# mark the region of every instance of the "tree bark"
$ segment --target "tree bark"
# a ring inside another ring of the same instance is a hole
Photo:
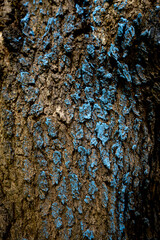
[[[159,75],[160,63],[159,59],[160,47],[159,1],[124,0],[119,1],[101,0],[94,1],[88,0],[49,0],[17,1],[1,0],[0,44],[1,48],[0,117],[1,117],[0,132],[0,239],[12,240],[75,239],[119,240],[146,239],[158,240],[160,235],[159,183],[160,129],[159,121],[160,89]]]

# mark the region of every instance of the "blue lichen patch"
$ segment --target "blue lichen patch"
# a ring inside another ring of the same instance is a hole
[[[22,88],[24,88],[24,86],[26,86],[30,85],[35,84],[35,79],[32,77],[31,77],[29,72],[22,72],[20,73],[19,73],[16,79],[17,81],[21,83]]]
[[[43,38],[48,35],[48,34],[50,30],[54,31],[56,27],[56,18],[52,17],[48,19],[47,25],[45,29],[45,33],[42,38]]]
[[[37,152],[35,155],[35,157],[36,157],[38,162],[41,168],[42,167],[46,167],[47,166],[47,162],[44,156],[41,152]]]
[[[39,191],[39,195],[40,199],[43,199],[41,200],[45,199],[45,197],[48,192],[48,183],[45,171],[41,171],[38,177],[38,183]]]
[[[126,80],[128,81],[126,82],[130,82],[128,83],[132,82],[132,80],[129,69],[127,64],[118,62],[118,68],[117,73],[118,73],[120,77]]]
[[[79,116],[80,122],[83,122],[87,120],[91,119],[91,113],[92,115],[91,107],[90,103],[86,103],[88,104],[84,104],[80,107],[79,108]]]
[[[95,149],[93,149],[91,155],[89,157],[89,164],[88,169],[90,177],[91,177],[95,178],[96,176],[96,172],[98,169],[97,164],[98,166],[98,156]]]
[[[86,195],[84,201],[85,203],[89,204],[91,201],[92,200],[90,196],[88,195]]]
[[[25,17],[23,19],[22,18],[20,22],[22,23],[20,24],[24,24],[24,25],[28,23],[30,18],[30,16],[29,12],[27,13],[26,13]]]
[[[55,185],[59,183],[61,175],[62,175],[62,171],[60,167],[53,166],[52,169],[51,173],[50,174],[52,182],[52,185]]]
[[[83,176],[85,175],[85,170],[87,161],[87,157],[90,153],[90,150],[89,150],[82,146],[79,146],[78,148],[78,152],[81,156],[78,161],[78,165],[80,169]]]
[[[75,173],[71,173],[68,175],[69,177],[71,187],[72,197],[74,199],[79,199],[80,194],[79,191],[79,187],[80,183],[79,182],[78,177]]]
[[[142,20],[142,13],[138,13],[137,18],[133,21],[135,25],[139,26],[141,24]]]
[[[65,177],[63,177],[62,181],[58,187],[56,189],[59,197],[62,203],[63,204],[67,202],[68,202],[68,197],[67,186]]]
[[[105,68],[101,66],[101,68],[100,66],[97,70],[97,77],[101,77],[99,78],[104,77],[105,73],[106,73],[106,69]]]
[[[61,16],[63,16],[64,15],[62,6],[61,4],[56,14],[56,17]]]
[[[22,115],[24,118],[28,116],[29,111],[30,107],[29,109],[29,104],[27,104],[23,106],[22,111]]]
[[[121,18],[118,24],[118,29],[116,37],[116,41],[122,38],[124,34],[125,27],[128,22],[128,20],[122,17]]]
[[[56,164],[61,165],[61,153],[58,151],[54,151],[53,156],[53,161],[55,165],[58,165]]]
[[[53,48],[52,50],[54,51],[47,53],[43,55],[41,55],[37,58],[37,62],[39,69],[39,70],[43,68],[49,67],[49,64],[52,60],[52,62],[56,62],[57,60],[57,50]]]
[[[71,104],[66,104],[65,111],[66,119],[66,123],[69,124],[73,121],[74,117],[75,108],[73,105],[71,108]]]
[[[93,120],[89,120],[91,121],[87,121],[85,124],[88,130],[93,133],[94,131],[94,124]]]
[[[92,134],[90,130],[91,129],[85,128],[84,131],[85,139],[87,139],[87,141],[90,141],[91,137],[92,139]]]
[[[59,138],[53,139],[52,143],[53,142],[52,148],[53,150],[58,149],[64,149],[65,147],[66,142],[65,138],[61,138],[59,135]]]
[[[70,67],[71,63],[71,59],[67,56],[66,55],[62,55],[61,59],[60,60],[60,66],[59,64],[60,68],[60,71],[63,71],[65,67],[66,65],[66,67]],[[64,44],[64,46],[67,54],[68,50],[69,50],[69,51],[69,53],[72,47],[72,45],[68,45],[67,43],[66,47]],[[69,87],[69,82],[71,85],[71,81],[69,81],[68,85]],[[72,79],[74,80],[73,77]],[[69,47],[69,49],[67,48]],[[67,75],[69,75],[68,73]],[[66,79],[67,81],[67,78]]]
[[[73,226],[73,225],[75,222],[75,220],[72,209],[71,208],[67,206],[66,217],[68,224],[69,227]]]
[[[127,98],[125,94],[121,94],[120,101],[120,105],[122,108],[122,114],[124,116],[130,113],[130,106],[127,106],[128,104]],[[123,119],[121,115],[120,119],[121,117],[123,120],[123,122],[121,123],[125,123],[125,118]]]
[[[57,219],[62,211],[62,207],[58,204],[60,203],[55,202],[51,204],[53,205],[51,207],[52,213],[52,217],[56,219],[56,217]]]
[[[86,239],[90,240],[94,239],[94,235],[92,230],[87,229],[83,234],[83,238],[88,238]]]
[[[42,135],[43,132],[41,126],[41,122],[39,121],[33,125],[33,138],[35,143],[35,147],[41,149],[44,143]]]
[[[91,146],[95,146],[96,147],[98,143],[98,142],[96,137],[92,137],[94,138],[91,138],[90,144]]]
[[[14,86],[11,88],[3,86],[1,91],[3,100],[7,103],[8,102],[14,101],[17,97],[18,93],[17,92],[17,88],[14,87]]]
[[[107,80],[112,79],[112,74],[108,72],[105,68],[101,66],[101,68],[100,66],[97,70],[97,74],[96,74],[98,79],[100,79],[100,82],[103,87],[105,87],[108,82],[107,81]]]
[[[104,147],[105,145],[109,139],[109,125],[105,124],[107,123],[98,122],[96,125],[96,126],[95,130],[97,134],[97,138],[100,139]]]
[[[52,119],[47,117],[45,121],[45,123],[47,126],[48,135],[53,138],[57,137],[57,133],[56,126]]]
[[[93,76],[93,68],[89,62],[85,59],[82,65],[82,77],[84,84],[89,85],[93,86],[92,85],[92,84],[91,80]]]
[[[112,153],[114,153],[117,158],[118,159],[122,160],[123,158],[123,150],[121,142],[119,144],[118,140],[117,143],[113,144],[112,149]]]
[[[90,102],[91,103],[95,101],[94,98],[94,93],[93,88],[89,87],[86,87],[84,90],[87,102]]]
[[[128,47],[130,47],[132,43],[132,41],[135,35],[135,29],[132,25],[130,26],[127,25],[126,30],[125,28],[124,39],[122,43],[122,48],[125,49]]]
[[[30,103],[31,102],[35,102],[35,100],[36,100],[38,96],[37,96],[39,92],[39,89],[37,88],[35,88],[31,86],[27,87],[25,86],[23,89],[23,90],[25,94],[25,101]]]
[[[122,141],[126,140],[128,135],[129,127],[125,125],[125,118],[120,115],[119,118],[118,122],[119,124],[119,137],[121,140]]]
[[[76,4],[75,6],[76,8],[76,12],[79,14],[77,15],[82,15],[84,12],[83,8],[78,5],[80,4]]]
[[[83,133],[83,129],[80,123],[79,125],[77,122],[73,122],[72,127],[71,133],[74,139],[78,140],[82,139],[84,134]]]
[[[121,146],[118,146],[117,150],[116,148],[115,156],[120,159],[123,159],[123,150]]]
[[[42,223],[41,229],[40,230],[42,235],[41,235],[44,239],[48,239],[50,234],[49,235],[48,228],[48,224],[47,220],[43,220]]]
[[[86,156],[90,155],[91,152],[90,149],[88,149],[84,148],[86,147],[80,146],[78,148],[78,154],[79,152],[81,156]]]
[[[63,29],[64,34],[69,34],[74,30],[75,26],[74,21],[75,23],[75,16],[73,15],[67,15],[69,16],[65,16],[65,21]]]
[[[54,222],[57,229],[60,229],[62,227],[63,223],[62,222],[62,218],[61,217],[57,217]]]
[[[103,9],[100,5],[98,6],[96,6],[92,14],[93,20],[96,24],[96,25],[100,26],[101,22],[101,17],[102,15],[105,11],[104,7]]]
[[[95,54],[95,46],[92,44],[88,44],[87,47],[87,51],[89,55],[93,58],[94,58]]]
[[[33,104],[31,107],[30,114],[36,116],[37,117],[41,114],[43,113],[43,106],[40,102],[36,104]]]
[[[107,54],[108,54],[108,56],[116,60],[117,61],[119,57],[119,49],[113,44],[111,44],[111,46]]]
[[[60,167],[62,163],[61,162],[61,153],[58,151],[54,151],[53,154],[53,159],[52,172],[50,174],[52,182],[52,185],[58,184],[60,179],[61,174],[62,176],[62,171],[61,167]]]
[[[124,10],[126,8],[127,2],[129,0],[123,0],[119,3],[114,4],[114,9],[120,11]]]
[[[110,156],[108,151],[107,151],[101,144],[99,148],[101,158],[104,165],[107,169],[110,169]]]
[[[98,189],[96,185],[94,180],[93,179],[90,183],[89,181],[89,187],[88,192],[92,199],[95,199],[95,193],[98,192]]]
[[[80,96],[78,92],[77,91],[75,92],[72,94],[71,93],[71,97],[75,104],[76,103],[77,103],[80,98]]]
[[[70,152],[67,151],[67,149],[64,149],[63,154],[63,158],[65,162],[65,165],[67,169],[70,169],[70,165],[72,161],[70,160],[72,160],[72,156]]]
[[[112,85],[114,86],[110,85],[112,86],[109,86],[108,92],[104,87],[102,90],[102,96],[100,97],[101,105],[102,107],[103,105],[103,108],[109,111],[109,110],[113,110],[112,109],[113,106],[112,106],[114,102],[116,94],[116,86]]]
[[[74,39],[73,35],[70,35],[66,43],[65,45],[64,43],[64,49],[66,53],[67,55],[67,53],[71,53],[73,49],[73,39]],[[68,73],[68,75],[69,75],[69,74]]]
[[[100,65],[104,65],[105,61],[107,58],[107,56],[106,49],[102,46],[101,50],[97,51],[99,52],[98,57],[99,66]],[[99,43],[98,44],[99,46]]]
[[[100,104],[95,103],[93,107],[93,116],[96,120],[97,117],[104,120],[106,119],[107,111],[103,110],[102,109],[99,105]]]

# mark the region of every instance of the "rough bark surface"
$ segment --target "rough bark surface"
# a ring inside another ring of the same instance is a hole
[[[160,185],[159,171],[160,127],[159,123],[160,89],[159,75],[160,65],[160,31],[159,14],[160,10],[159,1],[139,0],[43,0],[24,1],[12,0],[1,0],[0,46],[1,66],[0,97],[0,218],[0,239],[12,240],[75,239],[119,240],[146,239],[158,240],[160,236],[159,226],[160,216],[159,201]]]

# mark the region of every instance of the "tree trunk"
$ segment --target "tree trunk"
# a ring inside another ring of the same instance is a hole
[[[159,161],[160,137],[159,112],[160,98],[159,65],[160,46],[159,1],[127,0],[120,1],[104,0],[35,0],[31,1],[1,0],[1,16],[0,37],[1,53],[0,112],[1,119],[0,133],[0,239],[13,240],[73,239],[122,240],[150,239],[158,240],[160,233],[159,218],[160,214],[159,199]]]

